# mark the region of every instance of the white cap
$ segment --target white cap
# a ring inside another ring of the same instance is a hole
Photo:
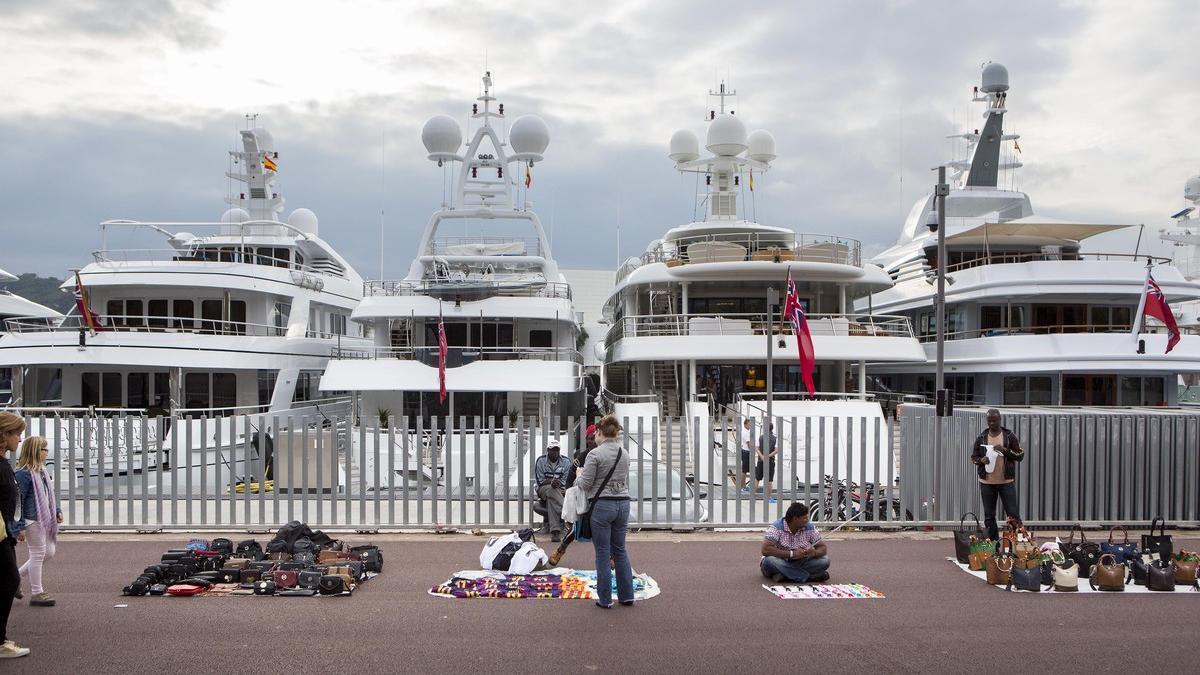
[[[552,448],[559,448],[561,451],[562,445],[558,437],[553,437],[549,439],[547,445],[547,449]]]

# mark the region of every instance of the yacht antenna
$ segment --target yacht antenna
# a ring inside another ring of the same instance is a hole
[[[719,99],[717,114],[725,114],[725,99],[728,97],[732,97],[736,96],[736,91],[731,89],[727,89],[726,82],[722,79],[717,90],[710,90],[708,95],[720,98]]]

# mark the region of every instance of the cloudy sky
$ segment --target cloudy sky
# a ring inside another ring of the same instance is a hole
[[[553,136],[545,161],[536,168],[533,198],[565,266],[611,269],[671,226],[692,220],[694,182],[678,176],[665,156],[667,138],[684,126],[703,136],[707,90],[723,77],[738,91],[737,112],[749,127],[772,130],[781,155],[768,174],[756,179],[755,208],[759,222],[859,238],[871,254],[894,242],[906,211],[934,180],[929,168],[955,154],[945,135],[980,126],[969,96],[984,61],[1004,62],[1012,73],[1006,130],[1021,133],[1024,167],[1015,179],[1044,216],[1146,225],[1151,250],[1164,250],[1155,233],[1182,204],[1182,184],[1199,170],[1200,48],[1194,34],[1195,6],[1184,2],[981,2],[889,1],[747,3],[647,0],[605,2],[308,2],[3,0],[0,17],[0,268],[60,275],[87,262],[99,242],[97,223],[104,219],[213,220],[224,210],[226,153],[250,112],[273,131],[280,154],[280,180],[289,208],[311,207],[321,219],[321,231],[367,278],[379,277],[379,212],[384,211],[384,276],[403,277],[419,232],[441,199],[441,172],[425,158],[418,133],[425,119],[440,113],[464,119],[487,62],[509,117],[534,112],[548,121]],[[1096,240],[1092,250],[1132,250],[1134,233]]]

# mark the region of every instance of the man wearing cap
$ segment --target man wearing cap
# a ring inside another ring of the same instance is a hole
[[[551,439],[546,449],[546,453],[536,459],[534,470],[534,477],[536,492],[539,498],[545,501],[547,508],[547,515],[550,525],[552,541],[557,542],[561,540],[562,524],[561,514],[566,486],[566,477],[571,463],[561,456],[560,443],[558,439]]]

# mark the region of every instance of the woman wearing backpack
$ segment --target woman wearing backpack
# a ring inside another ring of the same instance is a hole
[[[48,453],[48,442],[44,437],[33,436],[22,442],[15,475],[19,487],[22,519],[17,521],[17,528],[26,534],[29,555],[28,560],[19,568],[20,576],[29,576],[31,583],[31,606],[53,606],[56,602],[45,590],[42,583],[43,562],[55,556],[58,526],[63,520],[62,512],[56,504],[54,483],[45,466]]]
[[[609,565],[610,557],[615,567],[618,599],[622,605],[631,606],[634,600],[632,567],[626,549],[626,540],[630,508],[628,485],[629,456],[618,441],[623,428],[614,416],[608,415],[598,423],[595,433],[597,446],[588,453],[576,484],[589,499],[594,499],[590,522],[596,562],[598,606],[608,609],[612,606],[612,570]]]
[[[7,639],[7,624],[13,600],[20,587],[20,577],[16,562],[15,546],[18,539],[23,539],[25,534],[15,531],[14,524],[19,492],[13,470],[8,458],[9,453],[14,452],[18,447],[21,435],[25,429],[23,418],[8,412],[0,412],[0,517],[4,519],[5,531],[0,543],[0,658],[14,658],[28,655],[30,650]]]

